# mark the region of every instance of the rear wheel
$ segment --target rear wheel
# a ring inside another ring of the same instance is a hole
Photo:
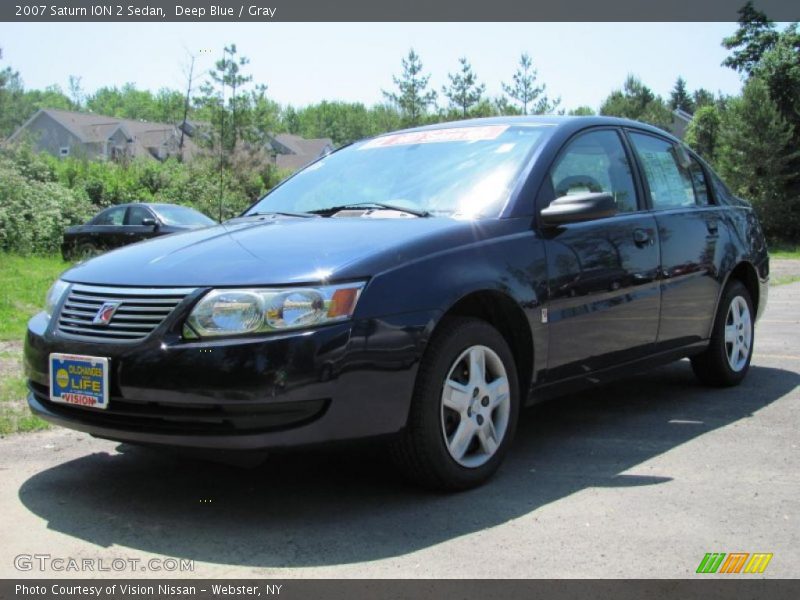
[[[479,485],[493,475],[502,461],[512,440],[516,426],[519,401],[519,388],[513,356],[504,338],[492,327],[481,319],[449,318],[442,323],[428,346],[419,371],[407,427],[392,445],[392,454],[397,464],[411,479],[427,487],[449,490],[465,489]]]
[[[723,387],[737,385],[744,379],[749,368],[753,350],[754,332],[754,313],[752,300],[746,287],[737,280],[732,280],[726,288],[720,302],[710,342],[706,351],[692,358],[692,366],[695,374],[705,384]]]

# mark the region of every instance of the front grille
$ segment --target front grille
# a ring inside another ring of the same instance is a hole
[[[138,288],[104,287],[79,284],[73,284],[59,314],[58,331],[64,336],[95,341],[119,342],[140,340],[146,337],[161,324],[182,300],[194,290],[190,288]],[[94,320],[104,303],[119,303],[108,324],[95,324]]]

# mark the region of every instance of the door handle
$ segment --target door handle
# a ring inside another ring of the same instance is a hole
[[[651,234],[648,230],[644,229],[635,229],[633,233],[634,241],[637,246],[652,245],[653,241]]]
[[[712,234],[716,234],[718,231],[718,225],[717,221],[706,221],[706,225],[709,233]]]

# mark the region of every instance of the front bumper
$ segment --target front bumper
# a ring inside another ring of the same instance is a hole
[[[433,311],[364,320],[284,334],[224,340],[187,341],[161,328],[139,343],[109,343],[69,340],[53,331],[54,325],[41,313],[30,320],[23,354],[30,392],[27,400],[34,413],[53,423],[109,439],[136,443],[219,449],[263,449],[296,446],[390,434],[405,426],[418,363],[428,334],[437,316]],[[48,355],[57,352],[109,357],[109,408],[103,410],[53,403],[49,400]]]

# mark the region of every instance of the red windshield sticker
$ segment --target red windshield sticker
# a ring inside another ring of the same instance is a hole
[[[463,142],[486,141],[494,140],[508,129],[508,125],[449,128],[388,135],[373,139],[362,145],[359,150],[405,145],[448,142]]]

